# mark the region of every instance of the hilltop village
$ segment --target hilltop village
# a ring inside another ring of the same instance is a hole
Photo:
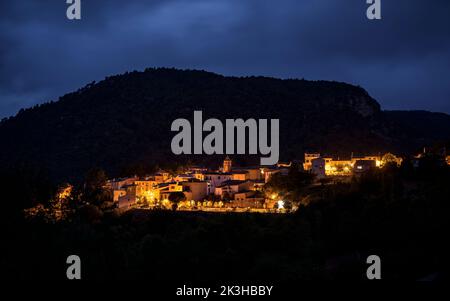
[[[274,174],[287,175],[293,163],[279,163],[273,166],[234,167],[231,159],[227,156],[220,168],[212,170],[204,167],[190,167],[181,174],[172,175],[168,172],[162,171],[143,177],[132,177],[108,180],[106,188],[112,192],[113,201],[122,212],[132,208],[153,209],[153,208],[172,209],[189,211],[196,210],[215,212],[235,211],[240,212],[264,212],[281,213],[287,211],[286,201],[276,194],[265,191],[265,186]],[[380,168],[388,162],[392,162],[399,165],[403,162],[401,158],[389,153],[382,156],[363,156],[357,157],[352,155],[346,160],[324,156],[318,153],[305,153],[303,164],[299,164],[305,171],[313,174],[316,182],[326,178],[348,178],[362,174],[374,168]]]

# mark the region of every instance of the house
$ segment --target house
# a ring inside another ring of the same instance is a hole
[[[136,190],[136,185],[134,184],[129,184],[122,187],[123,188],[121,189],[125,191],[125,194],[120,195],[118,198],[117,205],[119,209],[128,209],[134,207],[137,201]]]
[[[305,153],[304,156],[304,161],[303,166],[304,170],[308,170],[307,171],[311,170],[312,166],[312,160],[322,157],[320,153]]]
[[[246,179],[249,180],[257,181],[258,180],[263,180],[264,178],[264,173],[263,173],[261,168],[258,166],[259,167],[254,167],[242,168],[241,170],[247,173],[247,175]]]
[[[173,181],[178,182],[183,182],[188,181],[192,179],[196,179],[195,178],[192,174],[182,174],[175,176],[173,179]]]
[[[267,167],[262,169],[262,172],[265,183],[269,182],[270,178],[275,174],[279,172],[277,169],[273,168],[272,168]]]
[[[107,189],[116,190],[121,189],[123,186],[133,184],[134,182],[134,181],[138,180],[138,177],[134,176],[136,177],[131,177],[114,179],[107,181],[106,185],[105,185]]]
[[[145,194],[149,191],[153,190],[158,184],[158,182],[153,179],[155,178],[148,178],[146,179],[141,179],[134,181],[134,183],[136,186],[136,195],[139,196],[145,196]]]
[[[232,180],[239,180],[244,181],[248,179],[248,172],[246,171],[233,171],[231,172],[232,178]]]
[[[215,192],[215,188],[219,186],[224,182],[231,180],[232,180],[232,175],[231,173],[211,172],[204,172],[202,177],[199,179],[208,183],[208,194],[212,194]]]
[[[170,180],[170,174],[168,172],[160,171],[153,176],[155,181],[158,183],[162,183],[166,182]]]
[[[246,190],[250,190],[250,189],[253,185],[254,184],[250,181],[229,180],[224,182],[220,185],[215,188],[214,194],[221,197],[226,197],[226,196],[230,197],[234,196],[235,193]]]
[[[193,180],[182,182],[181,184],[183,188],[183,192],[189,192],[192,194],[188,196],[186,196],[188,200],[201,201],[205,199],[207,195],[208,189],[208,187],[207,182],[194,179]]]
[[[268,167],[267,167],[261,169],[261,172],[263,176],[265,183],[269,182],[270,178],[274,175],[278,173],[280,173],[283,175],[287,175],[289,171],[289,168]]]
[[[134,195],[125,195],[120,197],[119,196],[117,207],[120,209],[130,209],[134,207],[136,203],[136,196]]]
[[[311,160],[311,172],[319,179],[325,178],[326,175],[325,170],[325,159],[321,158],[316,158]]]
[[[114,203],[118,202],[119,198],[125,196],[126,194],[126,190],[122,189],[117,189],[119,190],[113,190],[113,201]]]
[[[265,207],[265,201],[264,196],[260,193],[255,191],[245,190],[247,191],[242,191],[235,194],[230,206],[236,208],[257,208],[261,209]]]
[[[257,191],[263,191],[265,183],[264,180],[258,180],[256,181],[251,181],[253,182],[253,186],[252,190]]]

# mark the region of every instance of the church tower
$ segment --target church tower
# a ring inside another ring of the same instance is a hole
[[[227,156],[223,162],[223,171],[224,173],[228,173],[231,172],[232,167],[232,163],[231,159]]]

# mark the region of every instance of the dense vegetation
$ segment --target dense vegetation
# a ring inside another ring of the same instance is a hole
[[[218,163],[223,157],[205,156],[175,157],[171,154],[170,142],[174,134],[170,130],[171,122],[178,117],[193,119],[193,110],[203,110],[205,118],[280,118],[280,148],[281,160],[301,159],[305,150],[344,155],[352,153],[408,152],[436,140],[450,138],[450,119],[449,115],[424,112],[382,112],[378,104],[364,89],[343,83],[322,81],[286,80],[262,77],[226,77],[202,71],[184,71],[172,69],[148,69],[143,72],[133,72],[109,77],[98,83],[93,83],[73,93],[63,96],[56,102],[52,102],[20,111],[17,116],[4,120],[0,124],[0,168],[12,167],[16,169],[18,164],[43,168],[50,178],[62,181],[80,180],[86,171],[94,167],[102,167],[110,176],[127,175],[139,168],[147,171],[167,162],[182,163],[191,160],[203,163]],[[255,163],[250,155],[232,158],[243,163]]]

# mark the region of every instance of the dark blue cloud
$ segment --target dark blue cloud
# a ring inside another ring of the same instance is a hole
[[[283,0],[279,1],[241,0],[188,0],[142,1],[132,0],[82,1],[82,21],[68,21],[65,16],[65,0],[39,1],[4,1],[0,3],[0,117],[15,114],[19,108],[50,100],[108,75],[154,66],[204,69],[228,75],[265,75],[285,78],[328,79],[348,82],[362,86],[387,109],[421,109],[450,112],[450,18],[450,2],[445,0],[382,0],[383,21],[368,21],[365,16],[366,0]]]

